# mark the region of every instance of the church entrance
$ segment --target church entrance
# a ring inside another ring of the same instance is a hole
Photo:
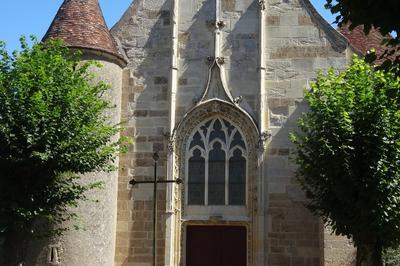
[[[246,228],[242,226],[187,226],[186,243],[186,266],[246,266],[247,256],[247,237]]]

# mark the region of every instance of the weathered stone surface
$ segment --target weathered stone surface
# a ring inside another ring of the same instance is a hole
[[[310,57],[314,58],[321,57],[342,57],[343,55],[335,51],[330,47],[299,47],[295,46],[297,47],[282,47],[271,53],[271,59],[275,59],[298,58],[305,58]]]
[[[249,165],[246,215],[227,218],[218,215],[193,219],[184,217],[185,207],[184,185],[175,191],[176,207],[175,212],[177,221],[173,230],[175,236],[168,236],[166,223],[172,212],[166,212],[166,185],[160,185],[158,193],[158,266],[165,265],[164,258],[168,237],[175,237],[175,246],[185,247],[185,224],[223,225],[238,224],[248,227],[249,265],[311,265],[345,265],[352,254],[347,241],[328,236],[319,218],[314,216],[304,207],[305,197],[295,177],[296,165],[290,158],[293,147],[288,138],[289,132],[296,130],[296,121],[308,108],[303,98],[318,70],[325,70],[332,66],[336,69],[343,69],[346,63],[345,40],[319,18],[306,0],[270,0],[263,2],[252,0],[221,0],[218,22],[220,47],[216,50],[216,0],[197,0],[179,1],[176,17],[178,21],[174,21],[173,0],[135,0],[121,19],[111,31],[120,51],[128,60],[128,66],[120,76],[110,70],[110,82],[117,76],[121,79],[121,119],[125,122],[123,135],[135,137],[135,142],[128,147],[128,152],[120,156],[118,178],[115,182],[118,189],[118,203],[114,216],[116,223],[115,265],[149,266],[152,262],[152,184],[143,184],[133,187],[127,183],[133,178],[139,181],[153,181],[153,152],[159,151],[158,179],[167,179],[167,158],[175,163],[168,178],[180,177],[185,179],[185,158],[179,156],[187,143],[176,144],[191,134],[189,127],[193,127],[218,114],[228,120],[239,121],[237,126],[244,132],[247,143],[254,146],[247,156]],[[210,65],[217,54],[219,58],[218,65],[221,76],[212,78],[214,91],[221,92],[224,85],[236,102],[226,106],[217,104],[198,109],[199,100],[208,84]],[[253,133],[265,125],[272,135],[262,153],[260,135]],[[175,137],[175,144],[168,141],[169,134],[182,120],[187,128],[181,129]],[[176,256],[176,261],[184,262],[184,250],[175,250],[168,256]],[[177,51],[173,50],[173,26],[177,32]],[[265,21],[260,24],[260,5],[264,5]],[[260,25],[265,27],[265,35],[260,37]],[[170,90],[176,85],[176,95]],[[252,132],[250,128],[255,125],[259,127]],[[262,119],[263,114],[267,114],[266,122]],[[175,114],[175,120],[170,118],[170,114]],[[175,125],[169,126],[170,121],[175,121]],[[263,37],[264,48],[260,46]],[[95,265],[113,265],[99,263]]]
[[[134,92],[134,97],[129,98],[126,103],[126,113],[122,116],[128,118],[128,124],[131,129],[130,134],[134,133],[136,137],[133,149],[129,152],[121,156],[122,162],[127,161],[124,165],[125,172],[120,172],[119,181],[123,190],[118,195],[119,206],[127,207],[127,211],[121,209],[119,222],[128,221],[117,228],[117,239],[115,265],[150,265],[152,261],[152,198],[153,190],[151,184],[138,185],[133,188],[124,184],[134,177],[137,181],[153,180],[153,167],[154,163],[152,157],[154,151],[159,151],[162,162],[158,171],[161,178],[165,178],[165,154],[163,153],[166,140],[162,133],[167,131],[168,113],[168,88],[170,68],[171,22],[170,1],[138,0],[132,4],[130,9],[112,31],[113,36],[119,41],[121,50],[125,51],[129,61],[128,67],[131,71],[131,78],[124,90]],[[161,189],[159,193],[158,211],[159,227],[164,224],[165,190]],[[159,265],[163,265],[163,243],[164,239],[163,230],[158,234]]]
[[[227,11],[235,11],[235,8],[236,0],[222,0],[222,10]]]

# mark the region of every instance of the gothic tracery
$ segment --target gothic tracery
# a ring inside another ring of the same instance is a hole
[[[189,140],[190,141],[188,153],[189,157],[187,161],[188,166],[187,181],[187,205],[245,205],[246,201],[246,176],[247,148],[240,131],[228,121],[217,117],[209,120],[199,125],[194,132]]]

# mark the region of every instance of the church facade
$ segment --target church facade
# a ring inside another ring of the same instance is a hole
[[[84,59],[94,59],[103,63],[103,68],[93,70],[99,78],[111,84],[110,98],[116,107],[111,113],[113,122],[122,122],[125,129],[122,134],[135,138],[126,154],[120,155],[117,161],[119,171],[111,174],[99,173],[88,175],[87,180],[104,180],[106,189],[90,192],[100,203],[86,202],[79,207],[79,216],[86,231],[70,231],[61,237],[53,239],[30,257],[32,265],[105,265],[146,266],[153,264],[153,184],[130,185],[129,180],[152,181],[154,172],[153,154],[158,151],[159,157],[157,171],[159,180],[182,179],[182,183],[158,184],[157,265],[175,266],[182,265],[226,266],[277,265],[309,266],[330,265],[351,265],[354,253],[352,245],[345,239],[331,235],[320,219],[314,216],[304,207],[306,199],[294,175],[296,166],[290,158],[293,147],[288,138],[289,132],[296,130],[296,120],[308,109],[302,97],[318,73],[332,67],[339,71],[347,65],[353,49],[344,37],[323,20],[308,0],[135,0],[112,29],[107,31],[97,0],[65,0],[45,38],[60,37],[72,48],[84,50]]]

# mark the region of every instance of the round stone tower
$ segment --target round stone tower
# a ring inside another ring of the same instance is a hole
[[[105,185],[103,189],[97,189],[89,192],[89,198],[94,200],[82,202],[78,208],[79,223],[85,230],[71,230],[40,247],[32,245],[25,265],[63,265],[74,266],[83,265],[87,266],[114,265],[114,261],[116,230],[117,198],[118,171],[110,173],[95,173],[84,176],[84,182],[103,181]],[[51,38],[61,38],[69,48],[82,50],[82,60],[96,60],[102,64],[101,68],[94,67],[90,70],[95,74],[97,81],[102,80],[111,86],[108,95],[104,95],[116,106],[107,114],[114,125],[120,122],[121,110],[122,69],[127,65],[123,57],[119,54],[105,22],[98,0],[64,0],[57,14],[43,39],[45,41]],[[118,159],[114,162],[118,166]]]

